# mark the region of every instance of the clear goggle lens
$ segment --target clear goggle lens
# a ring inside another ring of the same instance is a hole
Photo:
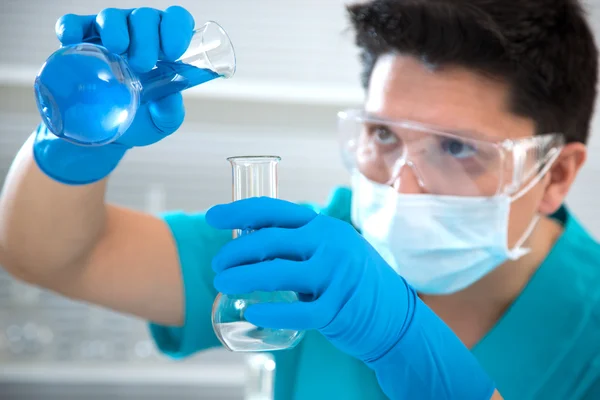
[[[521,139],[496,142],[476,139],[466,134],[455,134],[410,121],[391,121],[368,116],[363,110],[351,110],[339,113],[339,130],[344,160],[349,168],[358,170],[370,180],[383,184],[391,184],[400,179],[403,168],[410,168],[422,189],[432,194],[463,196],[490,196],[513,193],[550,166],[564,145],[563,138],[560,134],[539,135]]]

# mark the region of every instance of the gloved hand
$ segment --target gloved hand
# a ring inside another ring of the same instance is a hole
[[[210,208],[206,215],[207,222],[217,229],[258,229],[227,243],[213,259],[213,268],[216,273],[214,287],[224,294],[242,294],[258,291],[294,291],[299,293],[302,301],[294,303],[253,304],[245,312],[246,319],[257,326],[279,329],[318,330],[338,349],[364,362],[376,372],[382,389],[390,398],[447,399],[490,399],[494,387],[470,353],[443,322],[419,300],[414,289],[392,269],[350,224],[315,212],[308,208],[272,198],[252,198]]]
[[[56,34],[63,45],[90,42],[102,45],[112,52],[126,55],[129,65],[138,73],[150,71],[159,59],[173,61],[179,58],[189,46],[194,28],[194,19],[187,10],[178,6],[172,6],[163,11],[149,8],[127,9],[107,9],[96,15],[65,15],[56,22]],[[166,137],[177,130],[184,120],[185,112],[181,94],[177,93],[158,100],[141,105],[129,129],[116,141],[104,146],[92,147],[83,147],[65,141],[54,136],[42,123],[34,134],[34,155],[39,166],[48,175],[56,180],[68,184],[87,184],[103,179],[115,168],[127,150],[133,147],[150,145]]]

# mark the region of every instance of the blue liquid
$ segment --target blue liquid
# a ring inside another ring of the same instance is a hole
[[[161,98],[182,91],[218,78],[220,75],[211,70],[198,68],[191,65],[177,62],[171,62],[159,61],[154,69],[146,73],[138,75],[142,86],[142,103]]]
[[[61,48],[48,59],[37,77],[34,85],[39,112],[51,132],[60,137],[75,143],[90,145],[102,145],[115,140],[125,132],[132,122],[140,104],[167,96],[220,77],[215,72],[180,63],[159,61],[156,67],[149,72],[135,76],[123,58],[109,52],[100,46],[87,43]]]

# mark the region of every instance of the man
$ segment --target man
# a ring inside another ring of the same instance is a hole
[[[159,140],[180,126],[184,114],[180,95],[170,96],[142,108],[129,130],[117,143],[85,150],[56,138],[41,126],[21,150],[11,170],[0,202],[0,261],[14,276],[69,296],[147,318],[160,350],[177,358],[218,345],[209,319],[216,290],[226,293],[283,290],[298,291],[310,300],[284,305],[262,304],[247,309],[247,320],[262,327],[309,330],[296,349],[277,353],[276,398],[335,398],[354,399],[401,398],[489,398],[494,388],[463,346],[470,348],[505,398],[583,399],[600,397],[600,343],[597,339],[600,278],[600,247],[561,204],[584,161],[597,79],[597,49],[578,2],[564,0],[514,1],[422,1],[379,0],[350,7],[350,15],[363,56],[366,109],[339,114],[346,158],[353,175],[353,187],[336,189],[329,204],[319,211],[277,200],[255,199],[217,206],[201,214],[170,213],[159,218],[104,204],[105,178],[89,184],[89,176],[107,177],[128,149]],[[105,10],[95,18],[67,15],[57,25],[60,40],[65,44],[83,41],[87,32],[96,31],[110,51],[127,53],[130,64],[141,72],[154,66],[160,50],[174,58],[189,44],[193,21],[185,10],[174,6],[163,12],[151,9]],[[230,229],[249,227],[260,230],[231,242]],[[462,345],[431,311],[454,331]]]

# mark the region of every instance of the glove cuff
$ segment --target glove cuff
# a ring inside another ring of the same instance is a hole
[[[33,155],[38,166],[47,176],[61,183],[69,185],[86,185],[102,180],[114,170],[129,148],[117,143],[112,143],[102,146],[80,146],[66,141],[56,136],[49,131],[45,124],[40,123],[37,129],[32,133],[33,139]]]
[[[437,315],[420,300],[416,301],[413,319],[399,342],[387,353],[376,361],[366,363],[376,374],[380,385],[388,397],[395,399],[405,398],[412,399],[450,399],[473,400],[489,400],[494,393],[495,385],[472,354]]]

